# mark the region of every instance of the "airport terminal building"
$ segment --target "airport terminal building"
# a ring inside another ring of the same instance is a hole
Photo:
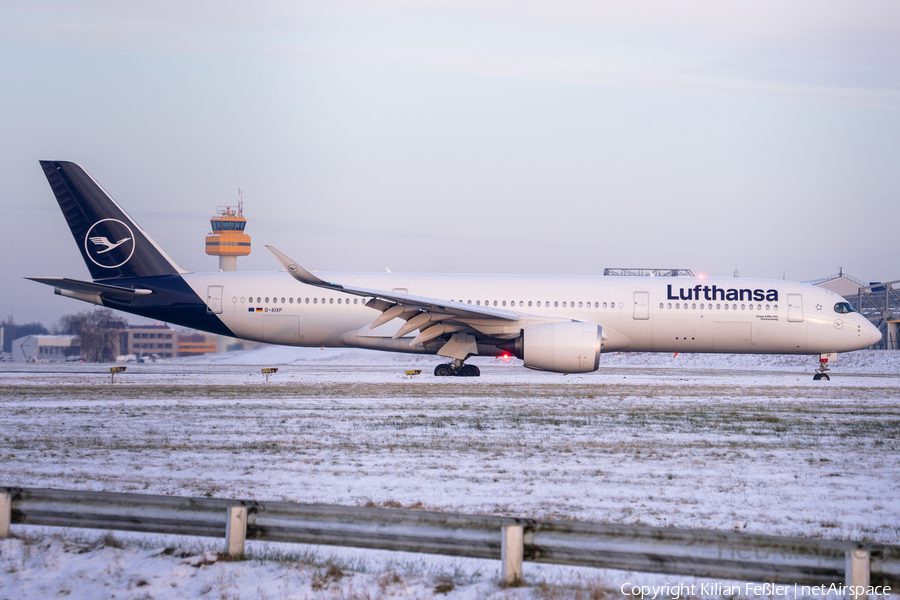
[[[131,354],[137,357],[154,356],[161,358],[170,358],[177,357],[179,352],[179,333],[167,325],[158,325],[142,326],[131,326],[122,333],[121,348],[120,354]]]

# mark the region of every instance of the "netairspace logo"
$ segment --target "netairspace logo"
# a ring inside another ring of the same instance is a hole
[[[653,600],[660,598],[679,600],[686,597],[701,596],[744,596],[748,597],[763,596],[786,596],[791,595],[795,598],[829,595],[849,598],[882,595],[889,595],[893,592],[891,586],[848,586],[834,583],[829,585],[771,584],[748,583],[729,585],[719,583],[685,584],[670,584],[650,586],[646,585],[641,586],[625,582],[619,590],[625,596]]]

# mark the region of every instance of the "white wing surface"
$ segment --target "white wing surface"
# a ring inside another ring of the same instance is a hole
[[[396,339],[416,330],[420,332],[408,345],[425,344],[446,334],[456,334],[473,336],[466,347],[471,350],[477,340],[495,342],[513,339],[519,335],[522,328],[532,324],[570,319],[550,318],[524,314],[509,310],[442,299],[353,286],[322,280],[273,247],[267,246],[291,276],[298,281],[305,284],[368,298],[366,306],[382,312],[368,328],[372,329],[398,318],[407,321],[392,337]],[[446,342],[439,354],[451,356],[449,348],[459,344],[459,339]]]

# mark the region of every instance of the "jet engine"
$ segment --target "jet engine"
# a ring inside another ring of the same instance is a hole
[[[577,373],[597,371],[601,349],[602,328],[595,324],[576,322],[556,322],[526,327],[516,342],[516,355],[524,360],[524,366],[537,370],[566,373]]]

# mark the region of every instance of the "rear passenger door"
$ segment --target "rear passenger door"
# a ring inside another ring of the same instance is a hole
[[[222,306],[223,286],[208,286],[207,298],[206,301],[208,313],[217,314],[223,313]]]

